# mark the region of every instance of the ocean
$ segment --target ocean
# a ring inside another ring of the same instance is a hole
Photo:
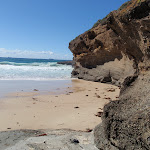
[[[66,80],[71,78],[71,74],[72,70],[73,69],[71,65],[64,65],[58,64],[56,63],[62,61],[62,60],[44,59],[36,59],[18,58],[6,58],[0,57],[0,80],[60,80]]]

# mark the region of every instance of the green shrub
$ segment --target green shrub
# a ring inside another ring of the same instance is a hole
[[[121,10],[127,7],[129,3],[129,2],[130,1],[126,2],[122,5],[120,5],[122,6],[118,9]]]
[[[99,19],[93,26],[93,28],[98,26],[101,22],[101,19]]]
[[[107,20],[109,15],[108,15],[102,19],[100,19],[94,24],[92,28],[96,27],[100,24],[105,24]]]

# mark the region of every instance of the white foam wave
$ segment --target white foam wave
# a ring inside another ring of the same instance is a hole
[[[6,64],[0,65],[0,80],[43,80],[60,79],[69,79],[71,76],[72,66],[66,65],[62,65],[58,64],[55,62],[50,62],[48,63],[30,63],[27,65],[22,65],[24,64],[18,65],[11,65]]]

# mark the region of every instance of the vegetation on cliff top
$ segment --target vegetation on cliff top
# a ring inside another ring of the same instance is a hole
[[[105,23],[107,20],[109,16],[108,14],[107,16],[102,19],[100,19],[94,24],[92,28],[94,28],[98,26],[100,24],[105,24]]]
[[[142,2],[146,1],[144,0],[132,0],[125,2],[117,11],[119,15],[122,15],[130,10],[141,3]],[[99,24],[103,24],[101,25],[105,24],[109,16],[109,13],[107,16],[102,19],[100,19],[94,24],[92,28],[94,28],[98,26]]]

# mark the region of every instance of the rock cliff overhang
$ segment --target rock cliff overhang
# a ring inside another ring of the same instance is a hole
[[[150,38],[149,40],[150,32],[150,22],[149,15],[150,9],[149,4],[150,6],[149,0],[141,0],[140,2],[136,0],[132,0],[125,5],[125,4],[118,10],[112,12],[105,18],[99,22],[96,27],[94,27],[88,31],[80,35],[69,43],[69,48],[74,55],[75,65],[72,75],[73,77],[82,78],[86,80],[89,80],[101,82],[110,82],[118,84],[123,82],[126,77],[133,75],[137,72],[138,67],[137,67],[139,63],[144,61],[147,56],[148,60],[150,56]]]
[[[117,10],[112,12],[102,20],[99,20],[92,29],[80,35],[69,43],[69,47],[74,56],[75,66],[71,76],[99,82],[109,82],[117,85],[121,85],[120,100],[118,101],[111,102],[104,107],[104,114],[102,118],[102,124],[96,127],[94,134],[95,134],[95,142],[98,148],[102,150],[110,149],[115,150],[121,149],[124,150],[133,150],[137,149],[148,150],[150,149],[150,0],[131,0],[123,5]]]

